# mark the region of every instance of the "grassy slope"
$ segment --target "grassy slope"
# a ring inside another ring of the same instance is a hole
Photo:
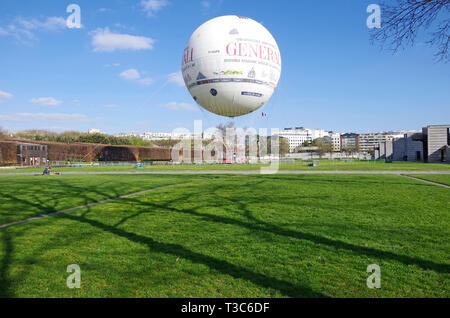
[[[281,163],[280,168],[282,170],[322,171],[329,170],[354,170],[358,171],[369,170],[401,170],[414,171],[443,170],[450,171],[450,165],[446,164],[431,164],[408,162],[402,162],[384,163],[384,161],[358,161],[348,162],[337,160],[319,160],[319,167],[308,167],[308,161],[297,161],[293,163]],[[263,166],[268,165],[254,164],[242,165],[238,164],[234,165],[214,164],[207,164],[203,165],[160,165],[148,166],[144,169],[137,169],[133,166],[105,166],[101,167],[97,166],[78,168],[66,167],[68,168],[54,168],[53,171],[65,172],[72,171],[181,171],[185,170],[204,171],[242,170],[258,170]],[[2,169],[0,172],[42,172],[42,168],[25,168],[23,169]]]
[[[419,178],[430,181],[446,185],[450,186],[450,174],[440,174],[426,175],[419,174],[415,175],[411,175],[414,177]]]
[[[0,296],[63,297],[95,296],[154,297],[266,297],[279,296],[402,297],[449,296],[449,249],[450,220],[448,212],[448,190],[398,176],[355,175],[351,176],[302,175],[284,176],[173,176],[178,183],[191,182],[130,198],[0,230]],[[66,287],[66,265],[80,264],[82,271],[82,289],[72,290]],[[366,288],[367,266],[374,263],[381,266],[382,287],[379,291]],[[67,192],[73,191],[74,176],[60,178]],[[168,176],[145,176],[155,182],[165,182]],[[23,207],[37,205],[24,199]],[[91,176],[79,176],[87,182]],[[136,176],[127,176],[127,180],[135,180]]]

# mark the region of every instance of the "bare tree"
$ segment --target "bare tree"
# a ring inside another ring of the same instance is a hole
[[[226,131],[227,129],[231,129],[234,128],[234,122],[231,121],[225,124],[220,124],[215,127],[222,133],[223,137],[224,136],[226,135]]]
[[[317,153],[318,153],[320,158],[322,158],[323,155],[327,153],[331,153],[333,150],[333,146],[331,140],[327,140],[323,138],[319,138],[313,141],[315,145],[317,148]]]
[[[7,137],[7,133],[0,125],[0,140],[5,139]]]
[[[381,3],[381,11],[382,23],[381,28],[372,30],[371,41],[380,43],[382,47],[388,47],[395,53],[401,48],[414,45],[417,36],[420,31],[425,30],[429,31],[428,38],[426,42],[429,46],[436,48],[435,57],[437,61],[448,62],[449,57],[449,53],[448,49],[450,40],[450,0],[396,0],[394,4]]]

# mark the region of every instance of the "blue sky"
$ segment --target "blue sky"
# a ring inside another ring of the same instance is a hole
[[[450,64],[433,62],[433,51],[419,40],[416,46],[393,55],[370,44],[366,8],[372,1],[214,0],[98,0],[66,1],[2,0],[0,14],[0,126],[12,132],[25,129],[74,130],[85,131],[89,128],[98,128],[108,133],[156,131],[170,131],[178,127],[193,129],[193,120],[203,120],[204,129],[230,120],[207,112],[196,105],[180,79],[179,72],[183,50],[192,32],[200,25],[213,17],[231,14],[246,16],[260,22],[273,34],[280,48],[283,62],[282,76],[278,89],[267,105],[254,113],[234,120],[237,127],[280,127],[300,126],[346,132],[357,132],[417,129],[429,124],[448,124],[450,120]],[[81,29],[70,29],[65,26],[66,8],[72,2],[81,7]],[[268,113],[267,117],[261,117],[261,111]]]

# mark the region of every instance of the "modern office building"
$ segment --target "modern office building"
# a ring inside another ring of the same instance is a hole
[[[341,147],[341,137],[340,139],[341,134],[339,133],[335,133],[331,131],[329,133],[329,137],[331,138],[333,145],[333,151],[338,152],[340,151]]]
[[[302,127],[297,127],[295,128],[286,128],[280,131],[279,131],[278,135],[288,140],[289,144],[289,152],[294,152],[296,148],[305,144],[305,142],[311,143],[313,139],[312,135],[310,130]]]
[[[388,141],[392,141],[394,138],[394,136],[387,133],[368,133],[364,134],[360,134],[359,137],[359,148],[360,152],[367,153],[374,151],[378,144],[387,142]]]
[[[450,160],[449,154],[450,140],[450,125],[430,125],[422,129],[422,136],[421,140],[423,144],[423,150],[425,162],[435,163],[442,162],[449,162]]]
[[[187,139],[192,139],[194,134],[186,132],[173,132],[169,133],[163,132],[147,132],[145,133],[121,133],[115,136],[120,137],[137,137],[141,138],[145,140],[166,140],[170,139],[174,140]]]
[[[393,154],[394,144],[395,140],[386,140],[388,141],[384,141],[380,142],[375,146],[373,155],[375,159],[393,160]]]
[[[310,133],[313,141],[314,140],[320,138],[329,137],[329,132],[322,129],[307,129]]]
[[[403,138],[380,142],[375,151],[375,159],[392,159],[398,161],[412,161],[419,162],[442,163],[450,163],[450,125],[430,125],[422,129],[422,132],[413,132],[405,133]]]
[[[342,134],[340,137],[340,151],[343,152],[359,152],[359,135],[354,133],[345,133],[347,134]]]
[[[334,151],[340,151],[340,134],[326,131],[322,129],[310,129],[302,127],[297,127],[293,128],[286,128],[280,131],[278,135],[287,139],[289,143],[289,150],[291,153],[295,151],[299,147],[303,146],[306,141],[309,145],[314,140],[321,138],[329,137],[332,139]]]

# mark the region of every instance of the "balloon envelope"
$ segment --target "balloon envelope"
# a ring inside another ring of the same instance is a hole
[[[236,16],[221,16],[208,21],[199,27],[192,35],[183,53],[182,66],[182,72],[185,83],[194,100],[201,106],[211,112],[222,116],[235,117],[250,113],[261,107],[269,100],[278,84],[281,73],[281,58],[278,46],[274,38],[266,28],[252,19]]]

